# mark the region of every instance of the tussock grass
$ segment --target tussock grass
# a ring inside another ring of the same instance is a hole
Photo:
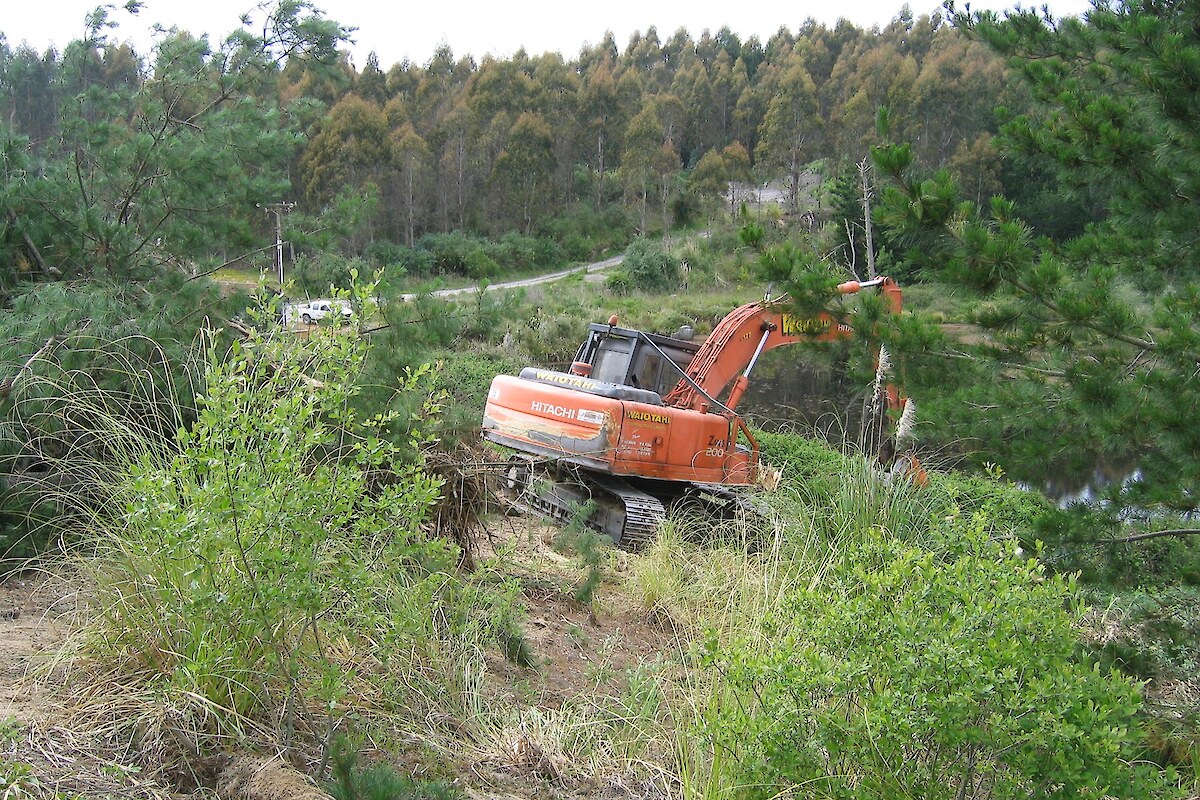
[[[669,797],[674,778],[669,768],[674,740],[671,712],[679,667],[674,663],[657,656],[630,668],[623,676],[624,691],[614,696],[587,691],[553,707],[486,703],[486,726],[480,726],[474,758],[497,771],[524,775],[560,789],[618,791],[628,796]],[[530,786],[531,796],[539,796],[539,789]]]
[[[656,541],[633,562],[631,586],[649,615],[668,624],[685,639],[694,638],[709,629],[728,630],[772,607],[776,599],[796,583],[811,580],[818,560],[794,556],[805,551],[813,540],[802,531],[793,531],[795,538],[786,538],[789,532],[778,519],[771,523],[765,544],[759,546],[757,532],[747,529],[748,521],[711,524],[699,520],[676,517],[665,523]],[[697,544],[695,526],[704,526],[711,543]]]
[[[907,482],[889,479],[864,458],[841,457],[828,450],[830,466],[819,483],[808,483],[798,474],[785,475],[785,484],[778,492],[760,497],[766,513],[729,521],[712,521],[702,517],[677,516],[667,521],[655,543],[634,561],[631,586],[648,613],[662,617],[686,635],[744,630],[746,621],[754,621],[773,611],[795,588],[816,585],[833,564],[857,559],[865,535],[878,531],[918,544],[929,525],[931,510],[917,489]]]

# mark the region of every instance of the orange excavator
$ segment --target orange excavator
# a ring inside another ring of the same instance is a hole
[[[742,305],[724,318],[701,345],[684,330],[671,337],[620,327],[615,315],[605,324],[593,323],[568,373],[529,367],[516,376],[499,375],[492,381],[482,423],[484,437],[517,452],[506,472],[507,489],[517,505],[565,524],[589,501],[588,525],[612,538],[621,548],[634,549],[650,540],[670,504],[687,497],[729,498],[732,490],[760,483],[759,443],[736,410],[762,352],[800,342],[829,341],[851,337],[852,329],[825,313],[803,318],[787,311],[787,296]],[[840,283],[840,295],[876,288],[891,313],[901,313],[901,288],[889,278]],[[888,411],[900,412],[907,402],[890,383],[885,390]]]

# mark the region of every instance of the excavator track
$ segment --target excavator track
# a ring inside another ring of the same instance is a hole
[[[633,487],[625,481],[609,477],[592,476],[591,480],[618,500],[624,508],[624,525],[617,543],[621,548],[632,551],[640,549],[653,541],[659,526],[666,517],[666,510],[662,502],[656,498]]]
[[[513,506],[539,515],[564,526],[574,523],[580,511],[588,503],[594,504],[584,524],[588,527],[612,539],[617,546],[632,551],[642,548],[652,541],[666,515],[666,509],[660,500],[619,478],[578,471],[569,465],[515,455],[510,461],[506,471],[506,497]]]

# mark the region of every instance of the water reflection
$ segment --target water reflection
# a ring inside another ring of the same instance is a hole
[[[753,425],[767,431],[816,431],[834,446],[858,442],[867,387],[850,383],[841,368],[832,364],[829,358],[818,355],[815,360],[788,358],[794,353],[776,351],[765,355],[754,373],[739,410]],[[1136,462],[1106,459],[1081,450],[1058,459],[1040,458],[1034,463],[1008,463],[1000,465],[1007,477],[1025,488],[1040,491],[1062,507],[1073,503],[1098,501],[1106,489],[1134,481],[1140,476]],[[946,450],[944,445],[939,447],[938,459],[942,464],[956,463],[959,468],[970,469],[973,462],[964,450]]]
[[[857,441],[862,418],[865,387],[851,385],[841,370],[820,361],[800,361],[779,359],[780,353],[771,353],[764,357],[751,376],[752,380],[741,402],[739,412],[759,428],[773,432],[781,430],[819,430],[833,444]]]
[[[1025,488],[1039,490],[1062,508],[1077,503],[1094,503],[1102,500],[1106,491],[1114,487],[1127,485],[1140,479],[1141,473],[1136,464],[1129,462],[1111,462],[1104,459],[1097,459],[1090,468],[1076,473],[1060,472],[1053,477],[1035,481],[1018,481]]]

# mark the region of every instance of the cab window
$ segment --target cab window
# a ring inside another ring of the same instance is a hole
[[[613,337],[602,340],[598,347],[590,377],[597,380],[622,385],[628,385],[627,379],[631,357],[632,342],[627,339]]]

